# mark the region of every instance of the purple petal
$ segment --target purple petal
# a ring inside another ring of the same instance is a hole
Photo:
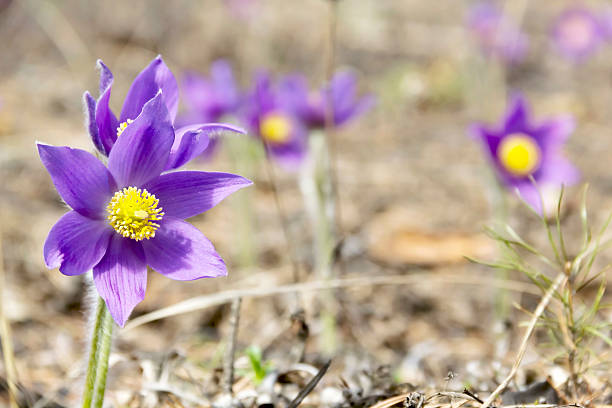
[[[44,165],[50,174],[57,191],[67,204],[82,215],[94,219],[104,218],[104,209],[117,188],[116,184],[112,176],[103,164],[91,154],[83,150],[66,147],[57,147],[38,143],[37,146],[40,157]]]
[[[105,90],[101,94],[96,105],[96,122],[98,129],[100,142],[104,148],[102,152],[106,155],[109,154],[117,138],[117,130],[119,123],[115,115],[109,107],[109,103],[111,92],[111,82]]]
[[[239,127],[223,124],[210,123],[208,124],[198,124],[185,126],[177,130],[173,146],[172,146],[169,159],[164,170],[175,169],[187,163],[187,162],[203,153],[209,145],[212,138],[216,138],[222,133],[226,131],[243,134],[247,132]]]
[[[178,108],[178,86],[174,76],[160,56],[158,56],[142,71],[137,76],[131,86],[126,97],[120,117],[120,121],[124,122],[128,119],[133,119],[139,116],[144,105],[150,100],[155,97],[161,88],[163,95],[163,100],[170,115],[171,123],[175,120]]]
[[[357,78],[352,72],[339,72],[334,75],[330,82],[329,87],[331,91],[331,96],[334,104],[334,108],[341,110],[346,109],[345,105],[353,103],[356,93]]]
[[[475,124],[470,126],[468,130],[469,134],[478,140],[489,154],[491,159],[495,161],[497,160],[497,155],[496,153],[501,140],[500,136],[496,133],[489,130],[486,126],[479,124]]]
[[[542,203],[540,195],[537,188],[533,184],[530,180],[526,180],[515,185],[516,191],[519,196],[537,212],[542,215]]]
[[[118,139],[109,156],[108,167],[120,187],[140,185],[158,176],[164,169],[169,157],[171,147],[174,141],[174,130],[160,92],[155,97],[145,104],[140,115],[126,128]]]
[[[338,112],[334,111],[334,121],[337,126],[339,126],[349,121],[350,119],[355,118],[363,114],[369,110],[374,106],[376,102],[376,98],[372,95],[367,95],[357,101],[353,101],[352,105],[346,109],[337,111]]]
[[[533,132],[535,137],[540,140],[543,146],[548,149],[557,149],[561,147],[575,129],[576,123],[572,116],[566,115],[568,116],[562,116],[551,119],[544,122],[537,128]]]
[[[529,112],[529,108],[523,96],[519,94],[515,94],[512,98],[508,112],[506,113],[504,125],[506,134],[509,134],[524,131],[528,128]]]
[[[100,220],[95,220],[85,217],[74,211],[70,211],[59,219],[57,223],[53,226],[44,244],[44,257],[47,267],[51,269],[59,267],[60,272],[68,276],[79,275],[90,270],[99,263],[106,252],[112,231],[107,222]]]
[[[374,99],[371,95],[358,100],[357,97],[357,76],[350,72],[340,72],[335,74],[330,83],[329,87],[331,94],[331,98],[333,102],[334,122],[337,125],[341,125],[353,118],[367,111],[374,104]],[[329,108],[326,106],[322,106],[324,110]]]
[[[210,74],[217,97],[226,110],[230,110],[236,106],[239,98],[238,91],[231,66],[226,60],[217,60],[211,65]]]
[[[304,121],[309,121],[311,114],[310,110],[313,109],[309,104],[308,86],[305,76],[298,74],[293,74],[285,77],[279,82],[278,90],[279,104],[286,107],[293,112]]]
[[[96,65],[100,72],[99,89],[101,95],[107,88],[111,87],[114,78],[112,73],[110,69],[105,65],[101,59],[98,59]]]
[[[186,218],[197,215],[212,208],[229,195],[238,190],[252,184],[250,180],[233,174],[214,172],[182,171],[165,174],[143,186],[151,193],[155,195],[166,216],[181,218]]]
[[[556,157],[551,157],[546,160],[545,165],[541,170],[540,181],[548,183],[553,183],[559,185],[563,185],[567,186],[575,184],[580,180],[580,173],[572,163],[557,152]]]
[[[145,295],[147,279],[147,271],[144,252],[139,242],[113,234],[107,252],[100,262],[93,269],[93,275],[94,283],[99,294],[105,301],[112,317],[119,326],[123,327],[135,306],[144,299]]]
[[[83,96],[83,103],[85,114],[86,127],[89,133],[93,143],[97,150],[106,155],[106,152],[104,146],[99,136],[98,128],[95,117],[96,107],[97,102],[91,95],[90,93],[86,91]]]
[[[195,73],[189,72],[182,77],[181,85],[183,100],[189,111],[194,113],[194,116],[208,116],[210,102],[213,97],[212,93],[213,93],[211,84],[206,79]]]
[[[227,270],[224,262],[215,250],[212,244],[199,230],[183,220],[165,216],[154,238],[142,242],[148,265],[158,272],[172,279],[186,281],[209,277],[227,276]]]
[[[233,113],[237,106],[239,101],[239,97],[231,67],[225,60],[218,60],[213,63],[210,70],[210,78],[206,78],[194,73],[190,73],[186,74],[182,82],[183,98],[190,113],[196,119],[189,122],[184,122],[184,124],[205,122],[213,122],[217,121],[222,117],[227,114]]]

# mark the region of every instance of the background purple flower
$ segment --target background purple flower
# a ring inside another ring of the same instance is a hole
[[[257,9],[259,5],[257,0],[225,0],[225,3],[234,16],[243,20],[250,20],[256,13]]]
[[[281,165],[290,170],[298,167],[305,156],[307,151],[305,130],[295,113],[292,106],[282,97],[267,73],[259,73],[254,80],[253,88],[245,99],[243,119],[250,133],[263,141],[269,155]]]
[[[240,94],[235,82],[234,76],[231,67],[227,61],[223,60],[217,60],[211,65],[209,78],[201,76],[194,72],[190,72],[186,73],[181,83],[182,99],[184,101],[186,112],[179,117],[180,123],[187,124],[205,122],[218,122],[225,116],[235,114],[240,102]]]
[[[603,19],[601,20],[591,11],[585,8],[571,8],[564,11],[557,19],[554,25],[552,36],[553,43],[558,52],[565,57],[572,60],[580,61],[594,54],[601,46],[606,36],[606,30]]]
[[[599,14],[599,19],[602,36],[605,41],[612,41],[612,8],[608,7]]]
[[[280,81],[279,88],[280,96],[285,106],[290,106],[309,129],[324,129],[329,108],[331,102],[333,114],[333,124],[338,127],[363,114],[374,105],[374,98],[370,95],[362,97],[357,97],[357,78],[352,72],[338,72],[332,78],[329,85],[316,92],[310,92],[306,79],[302,75],[296,74],[286,77]]]
[[[52,228],[44,246],[45,263],[50,268],[59,268],[64,275],[80,275],[92,269],[95,286],[117,324],[123,326],[135,306],[144,299],[147,279],[147,266],[175,280],[189,280],[227,275],[226,266],[210,242],[202,233],[184,220],[212,208],[229,194],[252,183],[248,180],[234,174],[185,171],[162,174],[168,162],[174,142],[173,115],[167,108],[162,92],[143,105],[142,111],[123,132],[110,151],[107,168],[93,155],[83,150],[39,144],[38,149],[42,161],[49,172],[60,195],[72,210],[63,216]]]
[[[517,63],[523,60],[527,51],[528,45],[528,38],[519,28],[516,24],[503,14],[502,10],[492,3],[486,2],[475,4],[469,11],[467,25],[481,49],[487,56],[498,58],[503,61],[510,63]]]
[[[539,188],[551,186],[557,187],[574,184],[579,180],[579,173],[575,168],[562,154],[561,150],[569,135],[573,132],[575,126],[572,117],[558,117],[539,122],[534,121],[531,117],[527,103],[522,96],[516,95],[512,100],[506,113],[498,126],[494,127],[478,124],[472,127],[472,132],[483,144],[486,154],[492,165],[500,181],[511,190],[517,189],[519,194],[532,206],[539,211],[543,211],[538,192],[529,177],[533,177]]]
[[[241,95],[236,84],[230,64],[224,60],[217,60],[211,65],[209,78],[204,77],[192,72],[186,73],[181,83],[182,98],[186,109],[177,120],[177,124],[184,125],[199,123],[218,122],[229,116],[235,115],[240,104]],[[218,144],[218,138],[212,138],[201,156],[208,157],[213,154]]]

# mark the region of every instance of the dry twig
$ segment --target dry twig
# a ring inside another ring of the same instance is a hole
[[[241,298],[235,298],[231,304],[230,321],[229,319],[230,330],[227,347],[224,359],[224,391],[229,395],[233,395],[234,371],[234,360],[239,320],[241,302]]]
[[[268,287],[230,290],[192,298],[138,317],[128,322],[122,332],[126,331],[147,323],[172,316],[203,309],[228,303],[239,297],[249,297],[256,298],[291,293],[299,293],[313,291],[326,290],[334,288],[344,288],[385,285],[418,285],[424,283],[428,285],[469,285],[498,287],[517,292],[539,295],[541,292],[528,283],[484,277],[479,275],[470,276],[466,274],[442,274],[432,275],[427,271],[419,273],[414,273],[410,275],[398,275],[367,277],[346,278],[327,280],[319,280],[310,282],[272,287]]]
[[[524,336],[512,368],[509,374],[506,378],[493,392],[481,405],[481,408],[488,408],[501,392],[503,392],[512,380],[518,371],[526,350],[528,341],[532,334],[539,319],[551,300],[553,295],[557,289],[565,283],[567,279],[567,275],[564,273],[560,273],[538,305],[533,315],[527,330]]]
[[[8,384],[9,398],[9,403],[11,408],[18,408],[17,397],[17,379],[10,326],[4,312],[4,290],[5,278],[2,245],[1,232],[0,230],[0,335],[2,346],[2,351],[4,358],[7,386]]]
[[[297,408],[304,399],[313,390],[323,377],[325,375],[331,364],[332,360],[330,359],[318,372],[302,390],[298,394],[289,404],[286,408]]]

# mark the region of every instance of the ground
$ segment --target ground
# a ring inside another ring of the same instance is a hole
[[[461,393],[465,387],[484,397],[504,379],[513,365],[529,314],[512,307],[514,303],[532,312],[542,296],[518,271],[504,278],[493,269],[466,261],[464,255],[491,261],[500,256],[496,243],[482,233],[485,226],[494,224],[500,196],[507,204],[508,223],[543,249],[547,240],[541,224],[511,195],[498,190],[479,145],[467,135],[467,127],[475,121],[495,123],[505,108],[507,91],[525,92],[537,116],[573,113],[578,125],[567,146],[567,154],[589,184],[587,207],[594,230],[601,226],[612,209],[612,176],[608,170],[612,123],[611,46],[581,64],[568,63],[551,50],[548,34],[553,19],[570,1],[528,3],[521,23],[532,39],[527,62],[504,70],[481,56],[464,28],[468,1],[423,2],[416,0],[343,0],[338,2],[335,66],[354,70],[359,76],[361,92],[377,95],[376,107],[353,123],[327,136],[333,148],[338,179],[339,237],[338,261],[326,288],[313,270],[312,235],[298,183],[299,175],[274,166],[272,179],[264,161],[250,169],[226,145],[212,161],[190,162],[190,169],[241,172],[256,184],[191,221],[210,238],[229,266],[229,277],[178,283],[150,271],[146,298],[135,310],[132,319],[198,296],[203,306],[142,325],[116,329],[107,394],[108,406],[207,406],[222,402],[223,357],[230,333],[230,302],[242,296],[236,346],[235,394],[246,407],[271,402],[280,406],[291,400],[331,358],[331,366],[303,404],[327,406],[368,406],[398,396],[377,407],[406,402],[404,406],[478,404]],[[188,69],[206,73],[211,62],[222,57],[231,62],[242,85],[248,86],[253,72],[265,68],[277,74],[302,71],[314,85],[323,83],[329,63],[330,6],[326,0],[261,0],[224,2],[175,1],[40,2],[0,0],[0,79],[0,231],[3,266],[3,317],[10,324],[16,367],[24,406],[76,406],[82,389],[87,343],[88,279],[62,276],[57,270],[46,270],[41,247],[51,226],[66,211],[36,153],[34,141],[92,149],[83,124],[81,97],[85,89],[97,93],[96,59],[101,57],[116,75],[111,105],[118,109],[134,75],[159,53],[177,75]],[[546,337],[537,331],[510,390],[551,379],[561,395],[565,368],[550,358],[552,352],[541,345]],[[574,252],[580,244],[579,214],[581,185],[567,189],[563,217],[568,247]],[[612,404],[607,369],[590,371],[584,378],[595,405]],[[259,346],[270,373],[260,384],[254,377],[244,350]],[[507,394],[504,404],[531,402],[544,394],[535,392],[524,401]],[[597,354],[609,362],[609,348],[598,345]],[[299,268],[299,282],[294,281],[291,254]],[[255,248],[254,262],[245,253],[245,245]],[[608,265],[611,255],[603,253],[597,264]],[[286,218],[290,250],[280,220]],[[274,195],[276,189],[282,211],[280,218]],[[6,370],[2,364],[0,379],[6,385]],[[593,8],[603,10],[604,2],[592,2]],[[602,319],[612,319],[610,312],[602,311]]]

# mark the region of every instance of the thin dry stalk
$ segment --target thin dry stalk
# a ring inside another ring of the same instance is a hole
[[[51,1],[26,1],[17,3],[23,7],[26,12],[30,14],[39,26],[48,36],[64,59],[67,65],[74,74],[73,78],[77,80],[83,80],[77,73],[81,72],[80,63],[91,60],[92,58],[87,45],[83,40],[69,18],[62,12],[62,8],[55,2]]]
[[[9,323],[4,312],[4,290],[5,278],[4,263],[2,245],[2,232],[0,229],[0,335],[5,366],[7,383],[9,392],[9,403],[11,408],[18,408],[17,397],[17,375],[14,356],[11,331]]]
[[[441,397],[454,398],[461,399],[467,401],[474,401],[473,397],[467,394],[454,392],[437,392],[430,395],[424,399],[423,407],[425,406],[435,398]],[[409,393],[402,394],[388,398],[375,404],[370,406],[369,408],[388,408],[400,403],[404,401],[411,396],[414,392],[407,392]]]
[[[201,396],[189,393],[176,387],[173,387],[167,384],[159,383],[147,383],[142,386],[147,390],[165,393],[175,396],[181,400],[196,404],[200,407],[204,408],[213,406],[210,401],[201,397]]]
[[[412,285],[416,286],[420,284],[435,285],[462,285],[485,286],[503,288],[512,291],[537,295],[542,293],[531,285],[523,282],[506,280],[484,277],[480,275],[469,276],[468,274],[438,274],[432,276],[429,271],[408,275],[398,275],[333,279],[329,280],[320,280],[304,283],[285,285],[274,287],[268,287],[230,290],[192,298],[138,317],[128,322],[122,332],[126,331],[147,323],[161,319],[228,303],[239,297],[246,297],[257,298],[284,294],[328,290],[334,288],[345,288],[390,285]]]
[[[548,305],[554,294],[560,286],[564,285],[567,280],[567,275],[563,272],[558,275],[558,276],[538,305],[533,315],[522,341],[513,366],[509,374],[505,379],[481,405],[481,408],[488,408],[501,392],[505,390],[517,373],[527,348],[528,342],[533,332],[538,321]]]
[[[230,325],[230,330],[227,347],[224,358],[224,391],[229,395],[233,395],[234,371],[234,361],[239,321],[241,301],[240,297],[233,300],[231,306],[229,325]]]
[[[506,405],[499,407],[502,408],[583,408],[583,405],[579,404],[568,404],[564,405],[548,404],[522,404],[518,405]]]
[[[333,207],[335,238],[334,247],[343,233],[342,224],[341,202],[339,189],[337,137],[335,130],[335,108],[333,102],[333,98],[328,97],[325,109],[325,128],[326,144],[329,155],[329,173],[331,185],[331,191]],[[331,89],[331,81],[334,75],[336,60],[337,34],[338,8],[339,0],[328,0],[329,8],[328,45],[326,59],[326,80],[329,91]],[[344,265],[340,257],[337,262],[342,274]]]
[[[278,191],[278,185],[276,175],[268,154],[266,154],[265,165],[267,174],[272,190],[279,220],[283,233],[290,263],[291,263],[292,273],[294,283],[300,283],[300,273],[299,264],[297,260],[297,253],[292,241],[287,218],[282,205]],[[262,138],[263,145],[266,152],[268,151],[269,146],[266,140]],[[299,309],[299,300],[298,298],[296,309]]]
[[[331,364],[332,360],[330,359],[316,374],[309,382],[288,405],[287,408],[297,408],[308,395],[313,390],[323,377],[325,375]]]
[[[388,408],[400,403],[410,396],[411,393],[406,393],[408,394],[403,394],[391,397],[377,403],[369,407],[370,408]]]

